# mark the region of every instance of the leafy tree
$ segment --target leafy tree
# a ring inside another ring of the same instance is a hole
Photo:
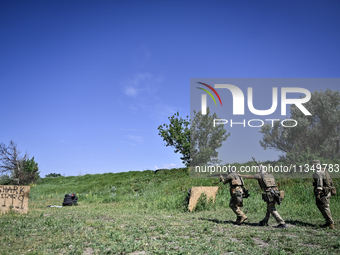
[[[13,171],[12,174],[12,178],[18,183],[16,184],[22,185],[32,183],[34,183],[40,178],[39,173],[38,163],[35,162],[34,157],[30,158],[32,159],[25,159],[22,163],[23,167],[18,171]]]
[[[0,144],[0,173],[3,175],[7,175],[7,173],[10,173],[10,180],[11,178],[10,184],[22,185],[31,183],[36,181],[39,177],[39,172],[38,165],[35,161],[33,156],[30,160],[27,153],[24,154],[24,156],[21,156],[16,144],[11,140],[8,146],[3,143]]]
[[[310,158],[317,157],[325,159],[332,159],[340,156],[340,150],[339,146],[340,138],[340,92],[328,89],[325,91],[314,91],[309,102],[305,103],[304,105],[312,115],[306,116],[294,105],[290,106],[291,119],[295,119],[299,124],[293,128],[286,127],[282,127],[279,122],[275,122],[273,127],[269,124],[264,125],[260,131],[263,135],[260,145],[265,149],[270,148],[286,153],[286,158],[290,161],[296,162],[305,160],[307,162]]]
[[[158,127],[159,134],[163,139],[166,143],[166,146],[171,146],[175,147],[175,153],[179,153],[183,156],[180,158],[184,164],[188,166],[190,161],[190,125],[189,116],[186,116],[186,120],[179,116],[179,111],[172,116],[168,118],[171,124],[163,124]]]
[[[190,152],[191,160],[190,164],[193,166],[204,165],[208,163],[213,164],[219,163],[217,149],[222,146],[222,142],[226,140],[230,135],[230,133],[226,134],[226,130],[224,129],[224,125],[217,125],[213,128],[213,120],[218,118],[216,113],[210,116],[210,111],[208,107],[206,115],[202,115],[201,112],[196,113],[194,110],[194,117],[191,123],[190,131],[191,135],[191,141]]]
[[[194,110],[194,117],[190,123],[188,115],[185,120],[179,116],[179,112],[168,118],[171,123],[158,126],[159,134],[166,143],[166,146],[171,146],[175,147],[175,153],[183,154],[181,158],[186,167],[192,165],[192,166],[210,163],[218,163],[218,153],[216,150],[222,146],[222,142],[226,140],[230,133],[226,134],[226,131],[222,125],[213,126],[213,120],[218,118],[215,112],[211,117],[209,107],[206,115],[202,115],[201,112],[196,113]]]

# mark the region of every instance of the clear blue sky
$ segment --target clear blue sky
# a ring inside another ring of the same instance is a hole
[[[8,143],[12,138],[23,152],[27,151],[39,164],[42,176],[51,173],[74,175],[90,173],[118,172],[183,166],[179,157],[170,147],[165,147],[156,127],[167,122],[167,117],[178,111],[183,117],[190,113],[190,78],[242,77],[340,77],[340,1],[128,1],[4,1],[0,0],[0,101],[1,113],[0,142]],[[248,142],[241,136],[233,136],[240,142],[230,156],[231,161],[248,161],[250,155],[241,156],[243,146]],[[259,139],[250,145],[260,160],[277,158],[278,152],[263,150],[259,145]]]

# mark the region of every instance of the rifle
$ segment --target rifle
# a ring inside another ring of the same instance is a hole
[[[263,172],[260,170],[262,170],[262,166],[260,165],[259,164],[255,159],[256,158],[252,157],[253,160],[259,168],[259,172]]]
[[[229,174],[214,174],[208,177],[215,177],[213,178],[218,177],[220,178],[220,181],[218,182],[213,182],[214,185],[218,184],[219,182],[224,181],[224,178],[222,177],[225,177]]]

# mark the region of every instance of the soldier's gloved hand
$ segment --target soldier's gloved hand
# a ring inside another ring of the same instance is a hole
[[[316,192],[316,196],[319,200],[320,199],[321,193],[320,189],[319,191],[318,189]]]
[[[222,175],[220,175],[220,182],[224,181],[224,179]]]

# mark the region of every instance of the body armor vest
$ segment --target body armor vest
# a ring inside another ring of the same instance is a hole
[[[268,173],[264,173],[266,174],[260,174],[261,178],[262,179],[258,179],[259,184],[262,189],[265,190],[269,188],[276,187],[276,184],[275,179],[273,175]]]
[[[234,173],[230,173],[232,174],[229,174],[231,179],[232,179],[231,181],[231,185],[234,186],[243,186],[244,184],[242,177],[241,178],[238,174]]]
[[[313,175],[314,181],[314,186],[318,185],[317,184],[317,179],[321,178],[322,180],[322,185],[325,187],[329,187],[334,186],[333,182],[328,171],[322,170],[322,171],[314,173]]]

